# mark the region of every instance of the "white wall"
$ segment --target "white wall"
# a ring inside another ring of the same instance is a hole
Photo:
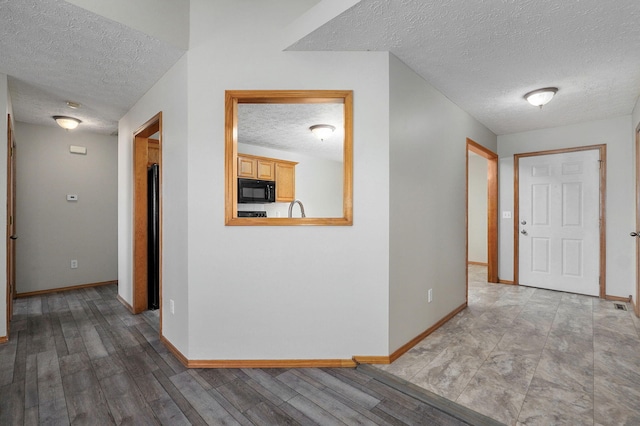
[[[0,199],[6,200],[7,196],[7,175],[6,171],[7,157],[7,114],[13,114],[10,95],[8,89],[7,76],[0,73],[0,110],[2,113],[0,119],[0,133],[1,137],[0,150]],[[4,283],[0,288],[0,337],[4,337],[8,335],[7,312],[7,306],[6,259],[6,244],[0,244],[0,283]],[[0,209],[0,223],[7,224],[6,208]],[[8,238],[5,225],[5,238]]]
[[[187,353],[187,328],[188,324],[187,309],[188,284],[187,207],[187,145],[188,141],[187,66],[187,53],[163,77],[119,122],[118,151],[118,266],[119,294],[128,304],[133,304],[132,265],[133,168],[133,133],[148,120],[159,112],[163,111],[162,156],[162,191],[161,195],[163,220],[162,251],[162,302],[164,307],[163,324],[163,334],[179,349]],[[206,179],[209,183],[217,175],[222,179],[222,172],[209,169],[210,174]],[[168,308],[171,298],[175,301],[176,313],[169,318]]]
[[[390,259],[390,353],[427,329],[466,301],[465,262],[466,255],[465,234],[466,138],[470,138],[495,152],[496,148],[496,135],[450,101],[393,55],[390,64]],[[433,289],[433,303],[427,303],[427,289]],[[369,207],[379,211],[374,202]]]
[[[189,269],[189,305],[189,332],[189,357],[196,359],[317,359],[350,358],[356,354],[387,354],[388,257],[388,54],[372,52],[281,52],[281,30],[312,3],[291,0],[251,2],[197,0],[191,2],[191,49],[189,53],[189,169],[188,175]],[[224,227],[224,91],[228,89],[350,89],[354,91],[354,226],[348,227]]]
[[[295,184],[296,196],[304,205],[306,216],[318,218],[343,216],[343,162],[303,155],[293,152],[279,150],[238,143],[238,153],[255,155],[284,160],[298,162],[295,169]],[[266,211],[269,217],[287,217],[288,213],[289,203],[272,203],[268,204],[242,204],[238,205],[238,210],[247,210]],[[294,206],[293,217],[300,216],[299,206]]]
[[[16,211],[16,224],[19,237],[17,246],[16,289],[17,294],[78,285],[117,280],[117,139],[113,136],[84,132],[80,129],[69,131],[58,128],[17,122],[15,128],[17,148],[16,183],[17,200]],[[71,154],[69,150],[70,145],[83,146],[88,150],[86,155]],[[78,201],[66,201],[67,194],[78,194]],[[70,269],[70,262],[73,258],[78,261],[78,269]]]
[[[632,116],[616,118],[554,128],[500,136],[498,138],[498,151],[500,158],[500,211],[513,210],[513,154],[601,144],[607,144],[606,247],[607,270],[606,275],[606,293],[613,296],[626,297],[635,292],[635,241],[627,235],[635,228],[634,163],[633,155]],[[500,279],[513,280],[513,220],[500,219],[500,231],[499,274]]]
[[[487,252],[488,248],[487,235],[488,224],[487,209],[487,198],[488,160],[472,152],[469,152],[468,177],[469,181],[468,188],[468,261],[473,262],[487,263],[488,259]]]

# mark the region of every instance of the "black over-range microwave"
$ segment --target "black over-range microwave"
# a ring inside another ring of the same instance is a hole
[[[270,203],[275,202],[275,182],[273,181],[249,179],[238,178],[238,203]]]

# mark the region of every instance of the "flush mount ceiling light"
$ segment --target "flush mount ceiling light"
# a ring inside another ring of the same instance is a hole
[[[309,130],[317,137],[322,141],[326,138],[330,137],[333,132],[335,131],[335,127],[331,125],[325,124],[318,124],[310,127]]]
[[[81,121],[75,118],[70,117],[66,116],[53,116],[52,118],[54,119],[59,126],[66,130],[71,130],[76,128],[81,122]]]
[[[524,97],[531,105],[540,107],[541,108],[551,100],[557,92],[559,88],[553,87],[549,87],[532,91],[524,95]]]

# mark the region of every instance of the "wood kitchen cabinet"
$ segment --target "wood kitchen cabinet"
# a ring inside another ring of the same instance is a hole
[[[276,202],[292,202],[295,198],[295,166],[299,163],[289,161],[271,158],[248,155],[249,154],[238,154],[237,161],[237,170],[238,178],[243,178],[265,180],[275,180],[276,184]]]
[[[245,155],[238,155],[238,177],[241,178],[257,179],[262,180],[275,180],[275,171],[274,160],[271,159],[261,158]]]
[[[292,202],[295,198],[295,165],[298,163],[288,162],[275,162],[276,186],[276,202]]]

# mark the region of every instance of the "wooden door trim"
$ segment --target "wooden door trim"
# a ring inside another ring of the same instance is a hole
[[[559,154],[574,152],[594,150],[598,150],[600,157],[600,170],[599,187],[600,195],[599,199],[600,221],[599,246],[600,256],[599,263],[600,267],[599,274],[599,298],[606,298],[606,144],[576,147],[514,154],[514,226],[513,230],[514,238],[514,284],[519,285],[519,180],[519,158],[528,157]]]
[[[15,142],[12,123],[12,118],[10,114],[7,115],[7,195],[6,249],[6,325],[6,334],[3,338],[9,339],[10,331],[10,325],[13,309],[13,297],[16,289],[11,287],[15,285],[15,241],[10,239],[12,232],[15,232],[15,191],[16,187],[15,176],[15,162],[13,153]],[[9,198],[13,196],[13,201]],[[13,272],[13,280],[11,275]],[[13,245],[13,250],[10,246]]]
[[[469,173],[468,169],[469,157],[468,153],[470,151],[486,159],[488,164],[487,183],[487,220],[488,224],[487,235],[488,252],[487,263],[488,267],[487,274],[487,281],[495,283],[499,282],[498,271],[498,155],[487,148],[468,138],[466,140],[467,151],[466,154],[466,210],[465,214],[466,230],[466,262],[468,265],[468,204],[469,192],[468,183]]]
[[[159,132],[158,142],[159,148],[159,161],[161,165],[162,153],[162,112],[159,112],[136,130],[133,135],[133,184],[134,188],[133,195],[133,299],[131,307],[134,314],[140,313],[148,309],[147,275],[148,277],[147,264],[148,260],[147,231],[148,218],[147,183],[148,146],[150,137]],[[160,194],[160,206],[159,211],[160,223],[159,240],[160,238],[159,263],[160,267],[159,276],[160,290],[159,294],[160,300],[160,334],[162,334],[162,194]],[[162,188],[162,173],[160,173],[159,180]]]

